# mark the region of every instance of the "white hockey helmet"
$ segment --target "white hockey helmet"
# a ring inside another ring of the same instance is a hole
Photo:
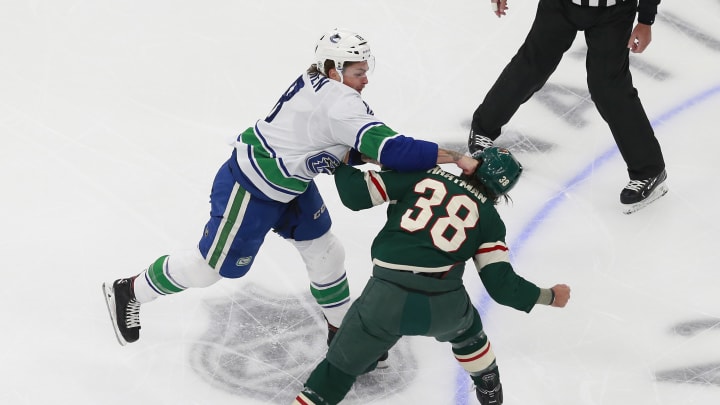
[[[317,42],[315,50],[315,55],[317,67],[320,72],[326,75],[324,65],[327,59],[334,61],[336,70],[340,73],[342,73],[344,62],[356,62],[367,61],[371,71],[374,67],[374,58],[371,53],[370,48],[366,40],[357,33],[347,30],[336,28],[324,34]]]

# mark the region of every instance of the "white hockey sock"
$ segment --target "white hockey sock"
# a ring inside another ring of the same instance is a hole
[[[209,286],[221,279],[220,275],[207,264],[197,249],[193,249],[168,256],[161,256],[144,271],[137,276],[134,283],[134,290],[137,302],[147,303],[162,295],[174,294],[192,287],[200,288]]]
[[[342,320],[350,305],[349,285],[347,279],[344,266],[345,253],[342,243],[329,231],[319,238],[308,241],[290,241],[298,250],[305,263],[311,284],[310,289],[316,301],[320,306],[329,323],[334,326],[340,326]]]

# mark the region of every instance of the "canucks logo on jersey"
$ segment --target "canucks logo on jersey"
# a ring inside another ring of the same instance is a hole
[[[337,166],[340,164],[340,161],[333,155],[327,152],[323,151],[319,153],[311,156],[306,160],[306,165],[309,170],[314,173],[321,173],[332,174]]]

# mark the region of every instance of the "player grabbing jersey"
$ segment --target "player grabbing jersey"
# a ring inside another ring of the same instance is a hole
[[[437,167],[405,174],[391,170],[364,172],[348,166],[340,166],[335,173],[335,181],[342,203],[355,211],[388,202],[387,221],[372,243],[373,274],[359,298],[353,303],[326,355],[309,377],[294,404],[336,404],[344,398],[358,375],[372,369],[377,357],[391,348],[404,335],[432,336],[441,342],[450,342],[453,354],[475,383],[477,397],[483,405],[502,404],[503,393],[495,357],[477,311],[473,306],[463,285],[462,277],[466,260],[472,259],[489,294],[496,302],[528,313],[538,304],[565,307],[570,295],[570,287],[560,284],[548,289],[538,287],[515,273],[510,263],[504,224],[494,206],[516,183],[523,168],[507,150],[491,147],[474,155],[480,163],[477,170],[457,176]]]
[[[340,242],[331,232],[331,219],[313,178],[321,173],[331,173],[346,158],[352,161],[362,153],[400,171],[427,169],[438,163],[455,163],[462,167],[474,167],[476,163],[473,159],[456,152],[439,149],[436,143],[417,140],[396,132],[375,116],[361,96],[374,62],[367,40],[356,33],[344,30],[331,30],[315,44],[315,63],[294,81],[266,116],[238,136],[230,158],[222,164],[212,184],[210,217],[202,232],[198,245],[178,254],[161,256],[139,274],[103,284],[103,290],[118,341],[123,345],[139,340],[139,306],[162,296],[178,293],[192,287],[208,287],[223,278],[240,278],[249,271],[268,232],[272,230],[295,246],[304,261],[310,280],[310,289],[328,323],[330,337],[345,315],[350,303],[349,288],[344,265],[344,251]]]

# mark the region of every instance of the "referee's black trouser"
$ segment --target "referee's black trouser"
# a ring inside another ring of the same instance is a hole
[[[540,0],[535,20],[524,43],[503,71],[473,115],[472,129],[495,140],[500,135],[501,127],[506,124],[522,104],[544,85],[574,41],[578,31],[584,31],[588,49],[586,61],[588,90],[601,116],[608,124],[623,158],[627,165],[630,179],[639,180],[659,174],[665,166],[660,146],[634,87],[629,67],[629,51],[627,47],[636,14],[637,0],[629,0],[614,6],[603,8],[577,6],[569,0]]]

